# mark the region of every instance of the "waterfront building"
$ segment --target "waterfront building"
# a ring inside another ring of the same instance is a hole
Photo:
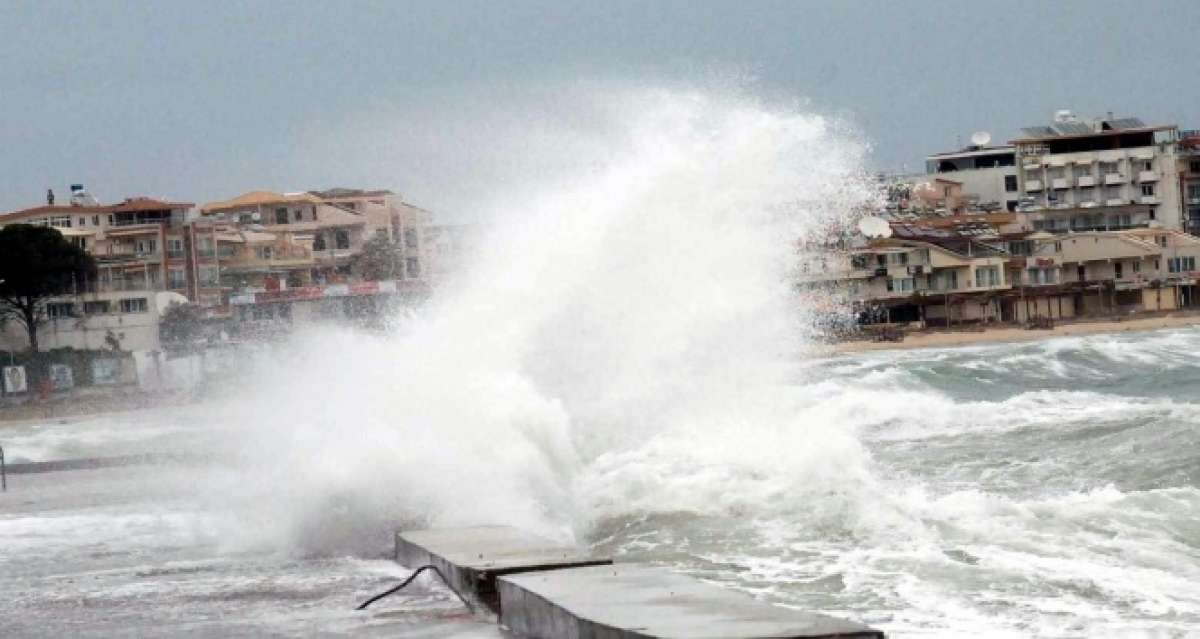
[[[955,181],[960,184],[963,196],[968,199],[971,209],[989,212],[1017,210],[1019,197],[1015,147],[1008,145],[991,146],[981,145],[970,145],[959,151],[932,154],[926,157],[927,179],[931,182],[938,179]]]
[[[1016,148],[1019,226],[1023,230],[1042,230],[1055,233],[1153,227],[1177,230],[1184,229],[1178,194],[1177,126],[1172,125],[1150,126],[1135,118],[1104,118],[1082,121],[1069,112],[1061,111],[1051,125],[1024,128],[1022,137],[1011,141]]]
[[[1187,130],[1180,133],[1178,166],[1181,209],[1181,217],[1186,231],[1200,237],[1200,130]]]

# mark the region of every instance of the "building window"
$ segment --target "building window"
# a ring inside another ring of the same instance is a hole
[[[1200,202],[1200,184],[1190,184],[1187,188],[1187,194],[1189,201],[1194,202]]]
[[[148,309],[147,298],[128,298],[120,300],[120,309],[122,313],[145,313]]]
[[[70,216],[54,216],[49,218],[49,226],[57,228],[72,228],[72,221]]]
[[[1010,200],[1006,201],[1006,211],[1012,212],[1016,212],[1018,205],[1018,201],[1014,200]]]
[[[135,252],[140,255],[150,255],[155,253],[157,244],[155,239],[144,239],[142,240],[136,240]]]
[[[1144,196],[1152,196],[1155,194],[1154,185],[1152,184],[1141,184],[1141,194]]]
[[[111,306],[109,301],[86,301],[83,306],[84,314],[88,316],[101,315],[110,313]]]
[[[404,230],[404,239],[406,248],[410,249],[414,249],[418,248],[418,238],[416,230],[411,228],[409,228]]]
[[[1122,279],[1124,274],[1123,267],[1123,263],[1117,260],[1114,264],[1114,275],[1115,279]]]
[[[1018,188],[1017,180],[1017,176],[1013,175],[1005,175],[1004,180],[1005,192],[1017,192]]]
[[[82,216],[77,219],[77,223],[79,227],[85,227],[86,225],[86,217]]]
[[[1195,257],[1174,257],[1168,259],[1168,272],[1173,273],[1190,272],[1195,270]]]
[[[416,258],[407,258],[405,263],[406,265],[406,274],[409,279],[415,279],[420,277],[421,273],[419,260]]]
[[[998,267],[980,267],[975,270],[975,283],[977,287],[993,287],[999,285],[999,274]]]
[[[298,222],[301,221],[302,217],[302,209],[298,209],[294,211],[294,221]]]
[[[313,251],[323,251],[327,250],[325,235],[322,233],[318,233],[314,235],[313,246]]]
[[[341,229],[335,231],[335,249],[350,249],[350,235],[348,231]]]
[[[275,211],[275,224],[288,224],[288,210],[285,208],[277,208]]]
[[[1057,240],[1054,244],[1054,250],[1057,254],[1062,252],[1062,242]]]
[[[71,237],[71,243],[78,248],[82,250],[86,250],[86,237]]]
[[[203,266],[198,269],[198,278],[200,286],[213,287],[218,285],[219,276],[218,271],[215,267],[209,266]]]
[[[186,282],[184,270],[172,268],[168,270],[168,287],[171,289],[182,289],[186,287]]]
[[[74,316],[74,304],[67,302],[61,303],[50,303],[46,305],[47,316],[51,319],[60,319],[69,318]]]
[[[99,226],[100,224],[100,216],[98,215],[94,215],[92,221],[93,225],[95,226]]]
[[[182,239],[176,238],[169,238],[167,241],[167,245],[168,257],[177,259],[184,257],[184,244]]]
[[[255,253],[257,258],[261,260],[268,260],[272,259],[273,251],[273,247],[269,246],[260,246],[255,248]]]
[[[1167,237],[1164,235],[1160,235],[1155,238],[1158,245],[1165,248],[1167,245]]]
[[[1140,273],[1140,260],[1135,260],[1131,262],[1131,269],[1134,274]]]
[[[1142,166],[1141,171],[1153,171],[1153,166],[1152,161],[1145,161],[1140,165]]]

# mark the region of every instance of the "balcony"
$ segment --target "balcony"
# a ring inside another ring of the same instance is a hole
[[[1076,178],[1076,185],[1079,187],[1093,187],[1097,184],[1094,176],[1088,175],[1086,176],[1080,176]]]
[[[1071,188],[1070,182],[1069,178],[1053,178],[1052,183],[1052,188],[1056,190],[1065,190]]]
[[[1160,179],[1159,175],[1153,171],[1141,171],[1138,175],[1138,182],[1155,182]]]
[[[1139,198],[1139,202],[1142,204],[1152,205],[1156,205],[1161,203],[1159,197],[1152,195],[1144,195]]]
[[[1127,181],[1124,175],[1117,173],[1107,173],[1104,177],[1104,183],[1107,185],[1117,185],[1125,183]]]
[[[1105,201],[1105,206],[1122,206],[1127,204],[1126,200],[1119,198],[1110,198]]]
[[[185,251],[181,250],[168,250],[167,255],[168,259],[183,259],[185,256]]]
[[[1027,180],[1025,184],[1025,190],[1028,192],[1038,192],[1043,190],[1043,183],[1039,180]]]
[[[1078,203],[1078,208],[1093,208],[1098,205],[1096,201],[1092,200],[1085,200],[1087,201],[1082,201]]]

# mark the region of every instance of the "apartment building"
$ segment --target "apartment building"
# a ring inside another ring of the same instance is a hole
[[[423,280],[428,278],[433,257],[432,247],[426,241],[427,229],[432,223],[432,216],[430,212],[403,201],[400,196],[389,190],[369,190],[342,188],[335,188],[327,190],[307,192],[325,204],[337,207],[366,217],[369,236],[386,238],[395,246],[403,263],[404,280]]]
[[[1200,307],[1200,239],[1182,231],[1150,228],[1056,234],[1044,231],[1000,233],[1011,214],[995,214],[962,221],[935,218],[918,224],[892,223],[893,237],[860,241],[856,247],[814,253],[801,264],[800,288],[825,291],[826,296],[859,310],[859,323],[911,323],[922,326],[939,326],[1000,321],[1022,323],[1034,318],[1066,319],[1080,316],[1113,315]]]
[[[73,196],[68,204],[55,204],[51,192],[45,205],[0,214],[0,225],[27,224],[53,227],[68,239],[91,254],[98,264],[94,280],[76,282],[73,294],[51,302],[46,309],[46,322],[39,334],[42,347],[100,348],[110,336],[128,350],[150,350],[158,347],[157,317],[170,301],[186,301],[195,293],[189,284],[189,274],[195,267],[194,257],[186,249],[191,243],[191,231],[187,225],[187,217],[194,204],[134,196],[116,204],[102,205],[75,184]],[[3,341],[8,348],[22,348],[25,342],[24,333],[11,324],[4,332]]]
[[[1178,170],[1180,183],[1179,190],[1181,197],[1181,215],[1185,231],[1200,236],[1200,130],[1188,130],[1180,132]]]
[[[1082,121],[1069,112],[1058,112],[1053,125],[1024,128],[1022,137],[1011,142],[1016,147],[1019,225],[1024,230],[1043,230],[1053,233],[1153,227],[1171,229],[1183,229],[1178,192],[1177,128],[1173,125],[1149,126],[1136,118],[1104,118]]]
[[[202,217],[243,230],[247,249],[240,252],[240,267],[224,270],[224,283],[232,288],[274,290],[279,288],[344,283],[354,278],[353,262],[370,238],[383,237],[395,245],[403,264],[404,279],[421,281],[427,256],[422,236],[430,217],[428,212],[406,203],[389,190],[336,189],[283,194],[267,191],[253,191],[226,201],[215,202],[202,206]],[[274,242],[269,242],[265,235],[273,236]]]
[[[926,163],[927,180],[931,182],[939,179],[956,181],[960,186],[966,208],[988,212],[1017,210],[1019,196],[1015,147],[1008,145],[993,146],[971,145],[959,151],[938,153],[927,156]]]
[[[999,293],[1009,288],[1005,272],[1006,256],[1004,251],[980,240],[975,230],[956,231],[908,224],[894,224],[895,237],[874,240],[854,248],[817,253],[804,261],[800,268],[800,287],[808,289],[823,289],[833,298],[857,308],[863,323],[913,322],[925,325],[944,325],[965,322],[984,322],[1000,320],[1000,309],[996,301]]]

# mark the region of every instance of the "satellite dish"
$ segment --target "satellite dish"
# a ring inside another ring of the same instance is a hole
[[[892,236],[892,229],[890,225],[886,220],[876,217],[864,217],[858,221],[858,230],[865,236],[869,238],[886,238]]]
[[[971,139],[972,143],[978,146],[985,146],[990,142],[992,138],[990,133],[986,131],[978,131],[972,134]]]

